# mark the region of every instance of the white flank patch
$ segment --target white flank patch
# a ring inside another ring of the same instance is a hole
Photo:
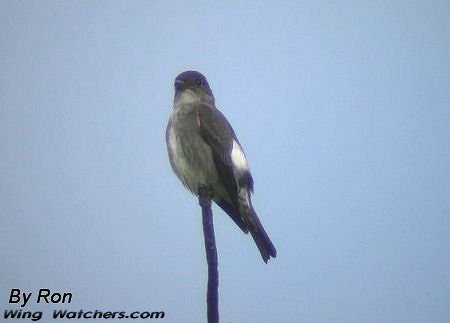
[[[173,154],[177,153],[176,152],[177,147],[175,133],[172,126],[171,128],[170,126],[169,135],[169,146],[172,153]]]
[[[186,167],[185,161],[183,157],[183,153],[180,149],[176,138],[175,132],[172,127],[170,130],[169,137],[169,146],[172,152],[173,160],[173,161],[178,172],[183,173]]]
[[[234,140],[233,141],[232,149],[231,153],[231,157],[234,167],[241,171],[248,171],[248,164],[244,153],[242,149],[238,143]]]

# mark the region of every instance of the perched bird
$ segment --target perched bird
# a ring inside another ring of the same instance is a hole
[[[201,73],[194,71],[186,71],[177,76],[175,80],[175,94],[173,111],[166,130],[166,140],[170,163],[175,173],[184,185],[193,193],[198,195],[198,191],[201,186],[208,187],[212,193],[212,200],[225,211],[244,233],[250,232],[265,263],[272,257],[276,257],[276,250],[264,229],[251,203],[251,194],[253,190],[253,180],[245,154],[230,124],[221,112],[216,108],[214,96],[206,79]]]

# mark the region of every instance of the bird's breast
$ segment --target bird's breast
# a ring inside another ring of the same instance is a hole
[[[219,178],[218,173],[212,155],[211,147],[202,139],[198,126],[195,110],[185,106],[185,109],[177,109],[173,112],[168,132],[168,148],[170,152],[172,167],[184,185],[188,187],[192,192],[196,193],[200,184],[207,184],[213,186],[218,182]]]

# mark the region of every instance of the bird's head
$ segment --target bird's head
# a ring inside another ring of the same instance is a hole
[[[183,94],[186,98],[191,97],[193,98],[196,97],[201,101],[214,102],[214,98],[211,89],[205,76],[200,73],[196,71],[185,71],[177,76],[174,83],[175,91],[175,100],[180,99]]]

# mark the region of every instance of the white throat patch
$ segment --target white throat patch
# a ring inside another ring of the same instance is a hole
[[[201,100],[201,97],[199,96],[191,90],[189,89],[185,89],[187,90],[182,91],[180,95],[177,100],[176,99],[175,105],[178,105],[189,104],[197,102]]]

